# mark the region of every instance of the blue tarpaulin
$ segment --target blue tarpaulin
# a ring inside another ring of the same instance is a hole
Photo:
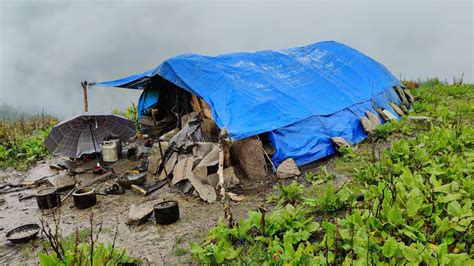
[[[359,117],[364,115],[365,110],[374,112],[375,106],[393,111],[388,102],[401,102],[392,88],[400,83],[383,65],[356,50],[338,42],[328,41],[289,49],[227,54],[213,57],[194,54],[185,54],[168,59],[157,67],[144,73],[112,81],[95,83],[96,85],[128,88],[133,89],[150,89],[150,78],[157,75],[198,96],[205,100],[211,108],[214,120],[220,128],[226,128],[233,139],[240,139],[268,132],[276,150],[273,160],[277,165],[286,158],[293,157],[299,166],[321,158],[336,152],[330,142],[330,137],[341,136],[354,144],[365,138],[359,122]],[[158,97],[157,93],[141,96],[140,111],[156,101]]]

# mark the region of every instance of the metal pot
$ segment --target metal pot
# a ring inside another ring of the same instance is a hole
[[[54,188],[46,188],[38,191],[35,197],[36,197],[37,203],[39,208],[42,209],[47,209],[59,206],[60,202],[60,197],[59,195]]]
[[[26,243],[36,238],[41,228],[36,224],[27,224],[20,226],[13,229],[6,234],[6,238],[13,243],[18,244],[22,243]]]
[[[165,201],[160,203],[159,203],[154,206],[154,212],[155,220],[157,224],[170,224],[176,222],[179,218],[179,206],[177,201]]]
[[[73,198],[74,204],[77,208],[82,209],[88,208],[96,204],[97,201],[95,189],[94,188],[86,187],[88,188],[83,188],[78,190],[73,193]]]

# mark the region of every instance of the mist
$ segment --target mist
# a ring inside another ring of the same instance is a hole
[[[346,44],[364,53],[385,65],[396,77],[404,79],[423,79],[435,77],[449,81],[464,74],[464,82],[472,83],[474,79],[473,68],[473,3],[469,1],[457,2],[449,1],[441,2],[421,1],[417,2],[379,1],[326,2],[266,1],[255,3],[243,1],[198,2],[96,1],[0,1],[0,104],[6,103],[30,112],[44,111],[63,118],[83,111],[83,101],[81,81],[105,81],[119,78],[154,68],[169,57],[185,53],[196,53],[208,55],[236,52],[295,47],[326,40],[335,40]],[[108,112],[115,108],[123,108],[137,102],[140,92],[118,88],[106,88],[94,86],[89,92],[89,111]]]

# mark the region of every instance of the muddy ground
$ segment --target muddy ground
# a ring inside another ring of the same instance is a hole
[[[89,228],[90,213],[93,213],[95,223],[103,222],[103,228],[99,240],[113,241],[116,224],[116,216],[118,220],[118,229],[117,246],[126,247],[129,255],[157,265],[171,265],[194,264],[188,251],[190,242],[202,240],[209,228],[217,223],[224,216],[222,207],[219,202],[209,203],[204,202],[197,196],[185,195],[176,189],[166,186],[147,196],[142,196],[128,189],[124,195],[98,196],[98,203],[89,209],[81,210],[74,207],[72,196],[68,197],[59,209],[61,216],[61,225],[62,235],[66,236],[74,232],[75,228]],[[20,201],[19,196],[34,195],[39,188],[34,188],[21,191],[13,192],[0,195],[4,200],[0,205],[0,264],[16,265],[21,264],[33,265],[38,263],[37,254],[43,248],[39,238],[31,244],[12,245],[6,238],[5,233],[17,226],[28,223],[39,223],[42,216],[52,222],[52,214],[48,211],[42,211],[38,208],[36,198],[32,198]],[[156,225],[153,215],[145,224],[132,226],[126,225],[129,205],[147,202],[159,202],[164,199],[178,201],[180,209],[180,221],[170,225]],[[242,179],[239,193],[245,195],[245,200],[238,202],[231,202],[232,211],[236,220],[246,215],[247,211],[256,209],[264,203],[273,186],[277,182],[275,176],[270,176],[267,180],[263,182]],[[0,182],[6,183],[12,180],[21,182],[28,173],[21,173],[11,170],[0,172]],[[75,176],[77,182],[84,183],[94,178],[94,174],[89,171]],[[94,186],[100,191],[114,183],[112,179]],[[45,171],[47,163],[32,169],[30,173],[37,171]],[[124,167],[131,167],[133,164]]]

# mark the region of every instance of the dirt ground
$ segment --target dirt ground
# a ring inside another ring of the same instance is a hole
[[[218,202],[210,203],[203,202],[198,196],[188,196],[173,188],[166,186],[147,196],[142,196],[128,189],[124,195],[97,196],[99,202],[89,209],[81,210],[74,207],[72,196],[68,197],[60,208],[62,236],[66,236],[74,232],[75,228],[89,228],[90,213],[93,213],[95,223],[103,222],[103,228],[99,240],[112,242],[116,225],[116,216],[118,220],[118,234],[116,245],[127,249],[129,256],[137,257],[153,265],[173,265],[194,264],[188,251],[190,242],[202,240],[208,229],[224,217],[222,205]],[[36,194],[37,188],[0,195],[4,200],[0,205],[0,264],[16,265],[21,264],[37,264],[37,254],[41,249],[42,244],[40,239],[28,244],[12,245],[6,238],[5,233],[17,226],[29,223],[40,223],[39,219],[44,216],[47,220],[52,221],[51,211],[42,211],[38,208],[35,197],[19,202],[19,194],[24,196]],[[126,224],[130,204],[137,204],[149,201],[159,202],[164,199],[178,201],[180,210],[180,220],[170,225],[156,225],[153,215],[145,224],[132,226]],[[245,216],[248,210],[256,209],[264,203],[267,195],[271,192],[273,185],[276,181],[275,177],[270,177],[264,182],[258,182],[251,180],[241,179],[241,186],[240,194],[246,195],[244,201],[230,203],[235,220]],[[0,172],[0,183],[10,180],[20,180],[24,179],[25,174],[12,171]],[[77,181],[83,183],[94,178],[93,174],[89,172],[75,175]],[[112,184],[113,179],[95,186],[97,190],[101,191]]]

